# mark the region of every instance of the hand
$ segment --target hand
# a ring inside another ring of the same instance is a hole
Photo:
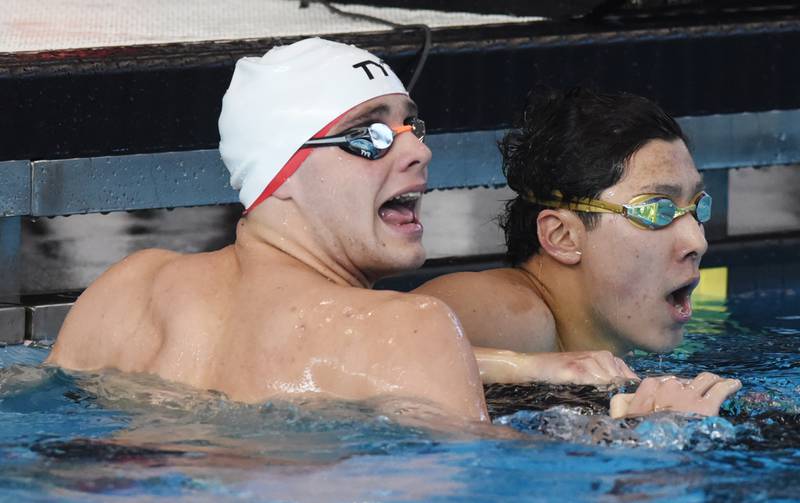
[[[722,402],[741,388],[741,382],[736,379],[725,379],[711,373],[703,372],[693,379],[689,380],[680,379],[674,376],[652,377],[644,379],[639,386],[635,394],[618,394],[611,398],[610,415],[614,418],[640,416],[660,411],[690,412],[710,416],[717,415]]]
[[[600,385],[618,383],[633,380],[639,381],[639,377],[629,368],[621,358],[615,357],[610,351],[581,351],[579,352],[542,353],[529,354],[531,361],[527,367],[529,371],[527,380],[543,382],[554,384],[577,384]]]

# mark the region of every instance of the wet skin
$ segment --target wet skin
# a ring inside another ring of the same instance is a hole
[[[518,267],[447,275],[434,279],[414,291],[442,299],[455,310],[471,343],[479,348],[499,348],[540,358],[535,380],[554,382],[575,382],[575,376],[584,376],[585,383],[616,365],[624,365],[618,357],[635,348],[651,351],[668,351],[682,339],[683,327],[691,315],[690,295],[699,278],[699,264],[707,246],[702,225],[689,214],[677,219],[668,226],[656,231],[637,227],[619,214],[601,214],[597,225],[589,231],[575,213],[562,209],[545,209],[537,220],[540,251]],[[599,199],[624,205],[636,195],[651,193],[666,194],[684,208],[702,188],[702,180],[683,141],[652,140],[630,157],[621,181],[601,193]],[[642,414],[660,410],[688,411],[715,415],[721,402],[741,387],[738,380],[703,374],[697,378],[698,385],[667,379],[646,378],[635,395],[617,395],[612,411],[615,416]],[[481,370],[493,356],[488,350],[475,350]],[[568,351],[566,365],[557,365],[551,352]]]
[[[431,151],[411,134],[400,134],[388,154],[373,162],[344,152],[337,147],[315,148],[301,168],[276,193],[238,222],[236,243],[216,252],[184,255],[162,250],[147,250],[128,257],[103,274],[77,301],[63,326],[47,363],[78,370],[114,368],[130,372],[146,372],[201,388],[220,390],[236,401],[257,402],[277,396],[321,395],[358,400],[380,395],[403,396],[432,402],[450,415],[483,422],[488,418],[475,359],[455,317],[445,304],[431,297],[369,290],[373,281],[382,276],[418,267],[424,259],[419,222],[386,218],[385,202],[399,194],[424,191]],[[330,133],[378,121],[396,128],[417,111],[414,103],[401,94],[372,99],[347,113]],[[419,201],[404,212],[419,213]]]
[[[579,289],[578,303],[582,305],[573,314],[582,314],[586,322],[575,326],[564,326],[561,338],[566,348],[601,344],[618,354],[635,348],[651,351],[671,351],[681,340],[684,326],[691,314],[688,296],[681,295],[681,308],[676,310],[673,292],[682,287],[694,288],[699,280],[699,263],[707,248],[703,225],[688,214],[675,220],[665,228],[652,230],[638,228],[620,215],[604,215],[596,228],[584,234],[578,279],[583,288]],[[702,180],[683,141],[668,142],[657,140],[648,143],[631,157],[628,168],[620,182],[601,193],[600,199],[623,204],[638,194],[655,193],[668,195],[681,207],[688,206],[693,198],[703,187]],[[590,333],[596,334],[592,339],[585,336]]]
[[[373,162],[343,152],[339,147],[316,148],[300,168],[276,193],[238,222],[236,243],[216,252],[184,255],[163,250],[146,250],[130,256],[108,270],[83,293],[67,317],[47,363],[78,370],[113,368],[128,372],[145,372],[203,389],[219,390],[238,401],[259,402],[275,397],[322,396],[353,400],[384,396],[408,397],[433,404],[451,419],[488,422],[478,363],[456,317],[446,304],[431,296],[369,290],[373,282],[382,276],[418,267],[424,260],[418,198],[403,206],[391,202],[398,195],[418,194],[424,190],[431,152],[411,134],[400,134],[386,156]],[[589,357],[590,365],[584,368],[585,354],[539,357],[492,350],[476,350],[487,371],[519,378],[544,368],[569,380],[576,362],[596,382],[627,375],[615,359]],[[414,104],[402,95],[389,95],[369,101],[348,113],[331,133],[379,121],[396,128],[416,113]],[[652,403],[641,396],[636,400],[619,403]]]
[[[699,278],[699,263],[707,248],[703,227],[690,214],[679,218],[663,229],[651,230],[636,227],[621,215],[600,213],[597,225],[590,231],[570,210],[555,209],[541,212],[539,230],[542,249],[519,267],[472,273],[458,273],[435,279],[415,291],[444,299],[456,311],[472,344],[518,351],[562,351],[607,350],[619,356],[634,348],[652,351],[668,351],[679,343],[691,310],[688,295],[670,295],[681,286],[690,292]],[[702,187],[702,180],[683,141],[650,141],[632,156],[620,181],[600,194],[600,200],[624,204],[638,194],[659,193],[669,195],[679,206],[686,206]],[[487,299],[491,299],[491,309],[485,309]]]

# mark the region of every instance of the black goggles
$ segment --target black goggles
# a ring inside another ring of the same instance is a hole
[[[406,119],[404,126],[394,128],[382,123],[374,123],[369,126],[353,128],[333,136],[311,139],[304,143],[301,148],[337,146],[349,153],[363,157],[370,160],[375,160],[384,156],[389,150],[396,136],[405,132],[412,132],[420,141],[424,141],[425,131],[425,122],[418,118]]]

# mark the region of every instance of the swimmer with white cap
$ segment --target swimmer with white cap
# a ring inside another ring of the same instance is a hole
[[[271,50],[261,58],[243,58],[238,62],[219,117],[220,152],[245,209],[234,244],[212,253],[183,254],[162,250],[143,250],[112,266],[83,293],[69,313],[47,362],[69,369],[92,371],[106,368],[148,373],[199,388],[219,390],[235,401],[258,402],[277,397],[314,395],[356,400],[388,395],[415,398],[437,406],[446,416],[481,422],[489,420],[477,362],[454,314],[446,304],[432,297],[369,289],[378,278],[419,267],[425,259],[419,215],[431,153],[423,142],[425,129],[415,105],[392,70],[376,56],[352,46],[314,38]],[[627,375],[621,368],[603,368],[594,378],[605,382]],[[496,359],[515,366],[524,361],[524,355],[498,351]]]
[[[182,254],[161,250],[142,250],[113,266],[88,288],[72,308],[47,362],[71,369],[94,370],[105,368],[151,373],[200,388],[219,390],[235,401],[257,402],[276,397],[311,395],[356,400],[385,395],[417,398],[436,405],[448,415],[486,422],[488,417],[476,361],[449,308],[434,298],[369,289],[377,278],[419,267],[425,259],[419,214],[431,153],[423,141],[424,126],[402,83],[387,65],[373,54],[349,45],[313,38],[273,49],[260,58],[242,58],[237,64],[219,117],[220,152],[245,210],[233,245],[211,253]]]

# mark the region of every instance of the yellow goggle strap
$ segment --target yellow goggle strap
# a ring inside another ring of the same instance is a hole
[[[635,225],[651,229],[658,229],[670,224],[674,220],[688,213],[695,213],[697,209],[697,203],[704,195],[709,201],[706,206],[707,214],[697,220],[705,223],[710,215],[710,197],[704,192],[699,193],[691,205],[683,208],[677,206],[666,196],[659,194],[644,194],[637,196],[624,205],[588,198],[582,198],[564,201],[561,191],[553,191],[554,200],[538,200],[529,190],[523,197],[526,201],[548,207],[566,209],[574,211],[594,213],[611,213],[623,215]],[[668,209],[672,213],[665,215],[660,214],[660,205],[651,201],[655,199],[665,199],[671,202]]]

